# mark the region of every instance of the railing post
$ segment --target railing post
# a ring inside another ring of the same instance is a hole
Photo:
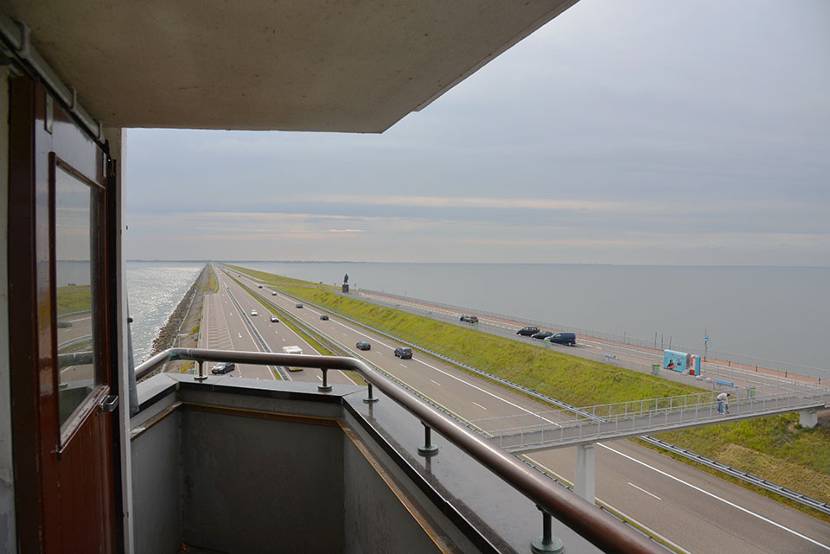
[[[322,368],[322,383],[318,387],[318,391],[323,392],[328,392],[332,391],[332,386],[328,384],[327,379],[327,369]]]
[[[418,453],[423,456],[430,457],[438,453],[438,447],[432,444],[431,439],[431,427],[426,424],[422,422],[424,429],[424,445],[418,448]]]
[[[554,537],[552,533],[552,520],[551,515],[542,508],[537,506],[542,513],[543,529],[543,533],[541,537],[531,542],[531,548],[534,553],[555,553],[560,554],[564,552],[564,546],[562,542],[558,537]]]
[[[199,360],[201,361],[198,361],[198,373],[196,377],[195,378],[196,381],[203,381],[207,379],[207,375],[205,373],[204,375],[203,365],[203,361]]]
[[[373,403],[378,401],[379,399],[378,398],[373,396],[373,387],[371,383],[367,383],[368,387],[367,394],[367,398],[364,398],[363,401],[365,403]]]

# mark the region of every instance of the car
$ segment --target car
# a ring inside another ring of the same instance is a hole
[[[320,320],[326,321],[329,320],[329,316],[325,314],[321,314],[320,316]]]
[[[211,373],[215,375],[227,374],[228,373],[235,370],[235,364],[231,362],[221,362],[212,368]]]
[[[275,316],[272,315],[270,318],[270,321],[273,323],[278,323],[279,321],[279,319]]]
[[[263,285],[259,284],[261,285],[258,285],[258,288],[261,289],[263,288]]]
[[[359,350],[363,351],[367,351],[371,350],[371,345],[369,342],[365,341],[358,341],[355,345],[355,347]]]
[[[516,332],[518,335],[531,337],[535,334],[540,332],[540,328],[533,326],[526,326]]]
[[[576,346],[576,337],[574,333],[568,332],[557,332],[543,339],[547,342],[572,346]]]
[[[474,324],[478,323],[479,321],[478,317],[474,315],[461,315],[460,318],[459,318],[461,322],[465,322],[469,323]]]
[[[301,309],[304,307],[302,303],[298,303],[294,306],[296,307],[294,308]]]
[[[258,316],[258,311],[256,310],[251,310],[250,315],[253,316]]]
[[[276,291],[272,291],[271,294],[273,296],[277,296],[277,292]]]
[[[408,347],[397,347],[394,352],[395,356],[401,359],[412,359],[413,356],[412,349]]]
[[[541,331],[531,335],[531,338],[539,340],[543,340],[553,335],[553,333],[548,331]]]
[[[298,346],[287,346],[282,348],[283,353],[288,354],[303,355],[303,350]],[[285,369],[291,372],[298,372],[304,369],[300,367],[296,367],[290,366]]]

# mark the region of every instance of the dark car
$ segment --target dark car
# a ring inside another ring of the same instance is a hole
[[[325,314],[321,314],[323,315],[320,315],[320,320],[326,321],[329,320],[329,316]]]
[[[558,332],[544,339],[547,342],[572,346],[576,346],[576,337],[574,333],[568,332]]]
[[[541,331],[531,335],[531,338],[539,340],[543,340],[553,335],[553,333],[551,332],[545,331]]]
[[[371,350],[371,345],[369,342],[365,341],[358,341],[355,345],[357,349],[363,351],[367,351]]]
[[[478,317],[474,315],[461,315],[460,318],[459,318],[461,322],[465,322],[469,323],[474,324],[478,323],[479,321]]]
[[[259,286],[258,284],[258,288],[262,289],[263,287],[264,286],[260,284]]]
[[[540,332],[540,328],[533,326],[526,326],[519,330],[515,333],[522,336],[527,336],[529,337],[535,334]]]
[[[217,375],[226,374],[235,370],[235,364],[231,362],[221,362],[212,368],[211,373]]]
[[[413,356],[412,349],[408,347],[399,347],[395,349],[394,354],[397,357],[401,359],[411,359]]]
[[[295,306],[296,308],[301,309],[304,307],[302,303],[297,303]]]

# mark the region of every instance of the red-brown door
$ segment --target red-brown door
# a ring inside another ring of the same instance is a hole
[[[41,83],[25,75],[12,79],[10,110],[9,266],[14,456],[18,540],[20,552],[110,553],[117,550],[120,520],[117,514],[116,476],[119,469],[114,435],[115,385],[113,298],[111,256],[112,243],[108,208],[114,184],[107,178],[108,158],[102,147],[75,124],[69,112],[56,102]]]

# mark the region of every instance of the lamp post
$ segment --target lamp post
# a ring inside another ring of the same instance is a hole
[[[707,361],[708,350],[708,346],[710,339],[710,338],[706,329],[704,331],[704,352],[703,361]]]

